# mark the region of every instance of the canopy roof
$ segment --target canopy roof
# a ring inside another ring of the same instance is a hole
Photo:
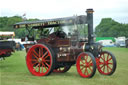
[[[0,32],[0,36],[15,36],[15,33],[13,32]]]
[[[26,27],[24,28],[30,27],[39,29],[40,28],[56,27],[59,26],[71,25],[76,24],[86,24],[87,22],[86,16],[84,15],[80,15],[82,16],[76,16],[61,18],[51,19],[47,19],[35,21],[27,21],[21,22],[14,24],[14,28],[21,28],[24,27],[22,28]]]

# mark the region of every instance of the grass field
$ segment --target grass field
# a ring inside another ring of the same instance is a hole
[[[75,64],[67,73],[52,73],[51,75],[42,77],[37,77],[30,74],[26,66],[25,57],[26,54],[25,51],[20,51],[16,52],[10,57],[6,58],[6,60],[0,61],[0,85],[128,85],[128,48],[104,48],[104,50],[106,50],[110,51],[116,56],[117,64],[117,68],[115,73],[111,76],[105,76],[98,73],[100,72],[97,71],[94,77],[89,79],[81,78],[77,72]]]

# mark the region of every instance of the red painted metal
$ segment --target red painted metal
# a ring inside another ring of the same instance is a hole
[[[29,49],[29,50],[27,54],[27,58],[26,59],[27,66],[29,70],[33,75],[38,76],[44,76],[48,74],[49,74],[49,73],[51,70],[53,60],[52,62],[53,57],[52,59],[53,56],[52,56],[50,51],[49,48],[44,45],[40,44],[38,44],[33,46]]]
[[[96,58],[97,66],[98,71],[102,74],[107,75],[108,75],[112,72],[114,67],[113,66],[113,62],[114,64],[112,57],[109,53],[105,52],[103,52],[101,53],[99,58]]]
[[[88,78],[93,76],[95,72],[96,67],[94,67],[94,64],[91,56],[87,53],[84,52],[80,54],[77,59],[76,64],[77,70],[80,75],[81,76],[85,78]]]
[[[8,53],[14,52],[14,50],[10,49],[0,49],[0,55],[6,55]]]

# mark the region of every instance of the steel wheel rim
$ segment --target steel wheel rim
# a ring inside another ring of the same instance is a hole
[[[52,58],[51,54],[49,50],[46,46],[39,44],[37,45],[35,45],[30,48],[27,54],[27,60],[26,58],[27,66],[28,68],[31,73],[36,76],[43,76],[48,74],[51,69],[52,63]]]
[[[76,65],[77,66],[77,70],[80,75],[81,76],[85,78],[90,77],[92,75],[93,71],[93,64],[92,59],[88,54],[82,53],[83,54],[79,55]]]
[[[96,59],[98,59],[97,62],[98,60],[97,66],[98,70],[101,74],[108,75],[112,72],[113,68],[113,62],[112,57],[109,53],[105,52],[104,52],[102,53],[101,53],[99,58]]]

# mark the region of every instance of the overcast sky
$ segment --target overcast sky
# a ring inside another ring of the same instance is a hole
[[[64,17],[72,16],[77,14],[78,15],[83,15],[87,14],[85,12],[87,8],[93,8],[95,12],[94,13],[94,26],[96,26],[100,22],[102,18],[110,18],[110,17],[117,21],[121,23],[128,23],[128,0],[1,0],[0,3],[0,16],[12,16],[17,15],[22,16],[25,12],[27,18],[33,18],[44,19]]]

